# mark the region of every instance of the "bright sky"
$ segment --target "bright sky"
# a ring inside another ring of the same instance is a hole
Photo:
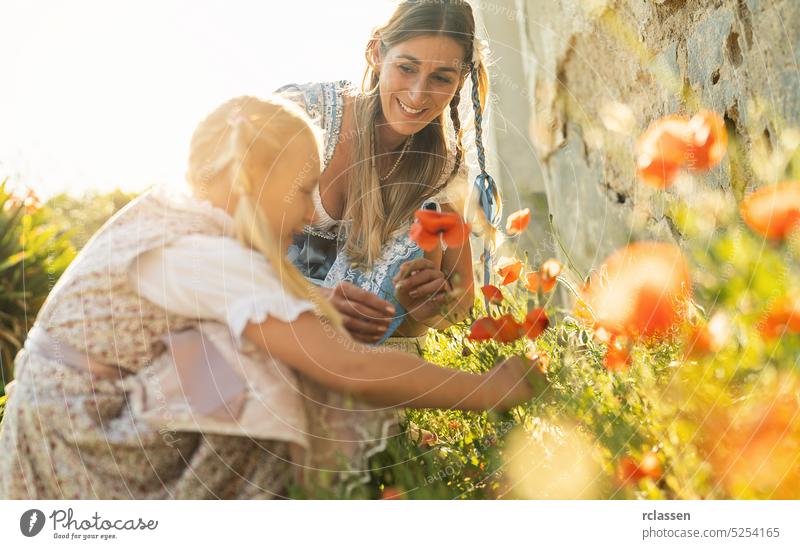
[[[360,83],[364,67],[363,50],[371,29],[386,19],[394,6],[387,0],[307,0],[202,2],[183,0],[142,0],[122,3],[105,0],[3,0],[0,4],[0,180],[8,176],[15,188],[29,186],[44,197],[63,191],[78,193],[86,189],[140,189],[154,183],[182,181],[192,128],[212,109],[230,97],[244,94],[263,95],[286,83],[346,79]]]

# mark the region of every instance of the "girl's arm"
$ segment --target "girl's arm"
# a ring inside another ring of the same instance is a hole
[[[370,348],[355,342],[310,312],[305,312],[292,322],[284,322],[271,317],[259,324],[249,323],[243,332],[246,337],[278,360],[332,389],[356,394],[378,405],[423,408],[445,408],[469,410],[506,409],[532,398],[535,394],[528,377],[538,375],[528,361],[517,357],[504,361],[484,375],[475,374],[436,366],[412,355],[383,348]]]

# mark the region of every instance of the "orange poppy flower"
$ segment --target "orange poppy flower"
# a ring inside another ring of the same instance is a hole
[[[666,334],[675,326],[685,311],[685,299],[691,295],[691,284],[688,266],[679,249],[674,245],[655,242],[639,242],[618,250],[605,261],[605,273],[596,273],[582,296],[596,314],[596,325],[605,329],[611,334],[649,337]]]
[[[497,263],[497,274],[503,278],[501,285],[507,285],[518,280],[521,274],[523,265],[521,261],[513,257],[501,257]]]
[[[557,276],[563,271],[563,266],[558,260],[550,259],[541,264],[539,271],[526,274],[526,288],[530,291],[535,293],[540,289],[544,292],[550,292],[555,288],[557,281]]]
[[[718,312],[706,323],[691,328],[686,339],[685,348],[685,355],[689,358],[698,358],[708,354],[719,352],[724,346],[730,338],[731,334],[730,320],[725,313]]]
[[[533,349],[530,350],[525,353],[525,357],[534,362],[534,366],[542,375],[546,374],[549,369],[550,365],[550,358],[545,352]]]
[[[714,111],[703,110],[690,119],[679,115],[671,115],[660,118],[647,129],[637,142],[636,153],[637,172],[642,181],[651,186],[662,189],[671,185],[680,168],[684,167],[696,171],[706,170],[718,165],[726,153],[728,141],[724,120]]]
[[[530,221],[531,213],[529,208],[525,208],[517,211],[509,215],[507,219],[506,229],[507,235],[515,235],[524,231],[528,226]]]
[[[641,459],[638,463],[632,458],[628,456],[623,457],[618,464],[617,473],[617,477],[620,482],[627,484],[633,484],[644,478],[650,478],[654,480],[660,479],[663,474],[663,469],[658,455],[654,452],[650,451],[643,455]]]
[[[528,272],[525,276],[525,287],[531,292],[536,293],[543,285],[539,271]]]
[[[680,167],[685,163],[687,156],[687,151],[692,140],[692,133],[686,117],[675,115],[670,115],[659,119],[652,124],[639,139],[636,146],[637,168],[638,175],[645,183],[657,188],[663,189],[671,184]]]
[[[520,327],[521,331],[521,334],[531,339],[535,339],[545,331],[549,325],[549,319],[544,309],[542,308],[534,308],[529,311]]]
[[[760,332],[765,339],[777,339],[787,334],[796,333],[800,333],[800,302],[797,298],[786,296],[778,301],[770,307],[765,318],[759,323],[758,327]]]
[[[629,366],[631,361],[630,346],[628,343],[621,341],[615,336],[609,336],[606,353],[604,357],[604,366],[607,370],[612,372],[623,371]]]
[[[402,492],[397,488],[393,486],[386,486],[382,491],[380,499],[383,500],[396,500],[405,499]]]
[[[779,499],[797,499],[800,494],[800,470],[797,466],[797,457],[800,453],[800,408],[797,397],[798,384],[795,375],[785,375],[778,376],[773,389],[755,401],[744,402],[704,419],[704,429],[708,434],[704,450],[712,467],[712,472],[735,498],[752,497],[756,496]]]
[[[724,121],[715,111],[703,110],[698,113],[687,123],[692,135],[692,140],[686,152],[686,168],[697,171],[709,169],[719,164],[727,151],[728,139]]]
[[[493,285],[486,285],[481,287],[481,291],[485,298],[491,303],[500,304],[504,298],[501,290],[497,287]]]
[[[439,212],[427,210],[418,210],[415,212],[416,222],[412,226],[409,233],[410,238],[415,242],[425,251],[432,251],[443,241],[447,247],[460,247],[468,240],[470,232],[470,225],[464,222],[460,215],[450,212]]]
[[[751,229],[767,238],[782,239],[786,238],[790,231],[797,227],[797,223],[800,219],[800,181],[785,181],[780,183],[762,187],[747,195],[741,202],[740,209],[743,219]]]

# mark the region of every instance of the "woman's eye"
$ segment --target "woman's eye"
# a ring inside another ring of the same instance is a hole
[[[453,83],[451,79],[441,75],[437,75],[436,74],[435,79],[444,84],[448,84]]]
[[[414,70],[411,66],[407,65],[399,65],[400,70],[405,73],[409,73],[409,74],[414,72]]]

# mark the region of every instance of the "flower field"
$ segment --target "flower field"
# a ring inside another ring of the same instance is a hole
[[[637,241],[615,252],[586,278],[554,259],[533,266],[516,257],[502,257],[495,263],[497,286],[484,286],[473,318],[444,332],[430,335],[427,359],[449,367],[486,372],[499,358],[525,354],[549,382],[537,399],[506,414],[447,411],[408,411],[408,436],[393,440],[386,452],[373,459],[375,484],[365,497],[494,499],[499,498],[636,498],[645,499],[800,498],[800,224],[800,148],[783,163],[785,181],[758,186],[738,203],[730,193],[706,188],[701,177],[724,160],[729,141],[720,116],[705,110],[692,117],[670,116],[655,122],[638,140],[635,162],[641,184],[667,193],[670,214],[681,237],[680,244]],[[506,234],[523,232],[532,213],[525,210],[509,215]],[[560,285],[574,297],[574,308],[554,307],[553,292]]]

